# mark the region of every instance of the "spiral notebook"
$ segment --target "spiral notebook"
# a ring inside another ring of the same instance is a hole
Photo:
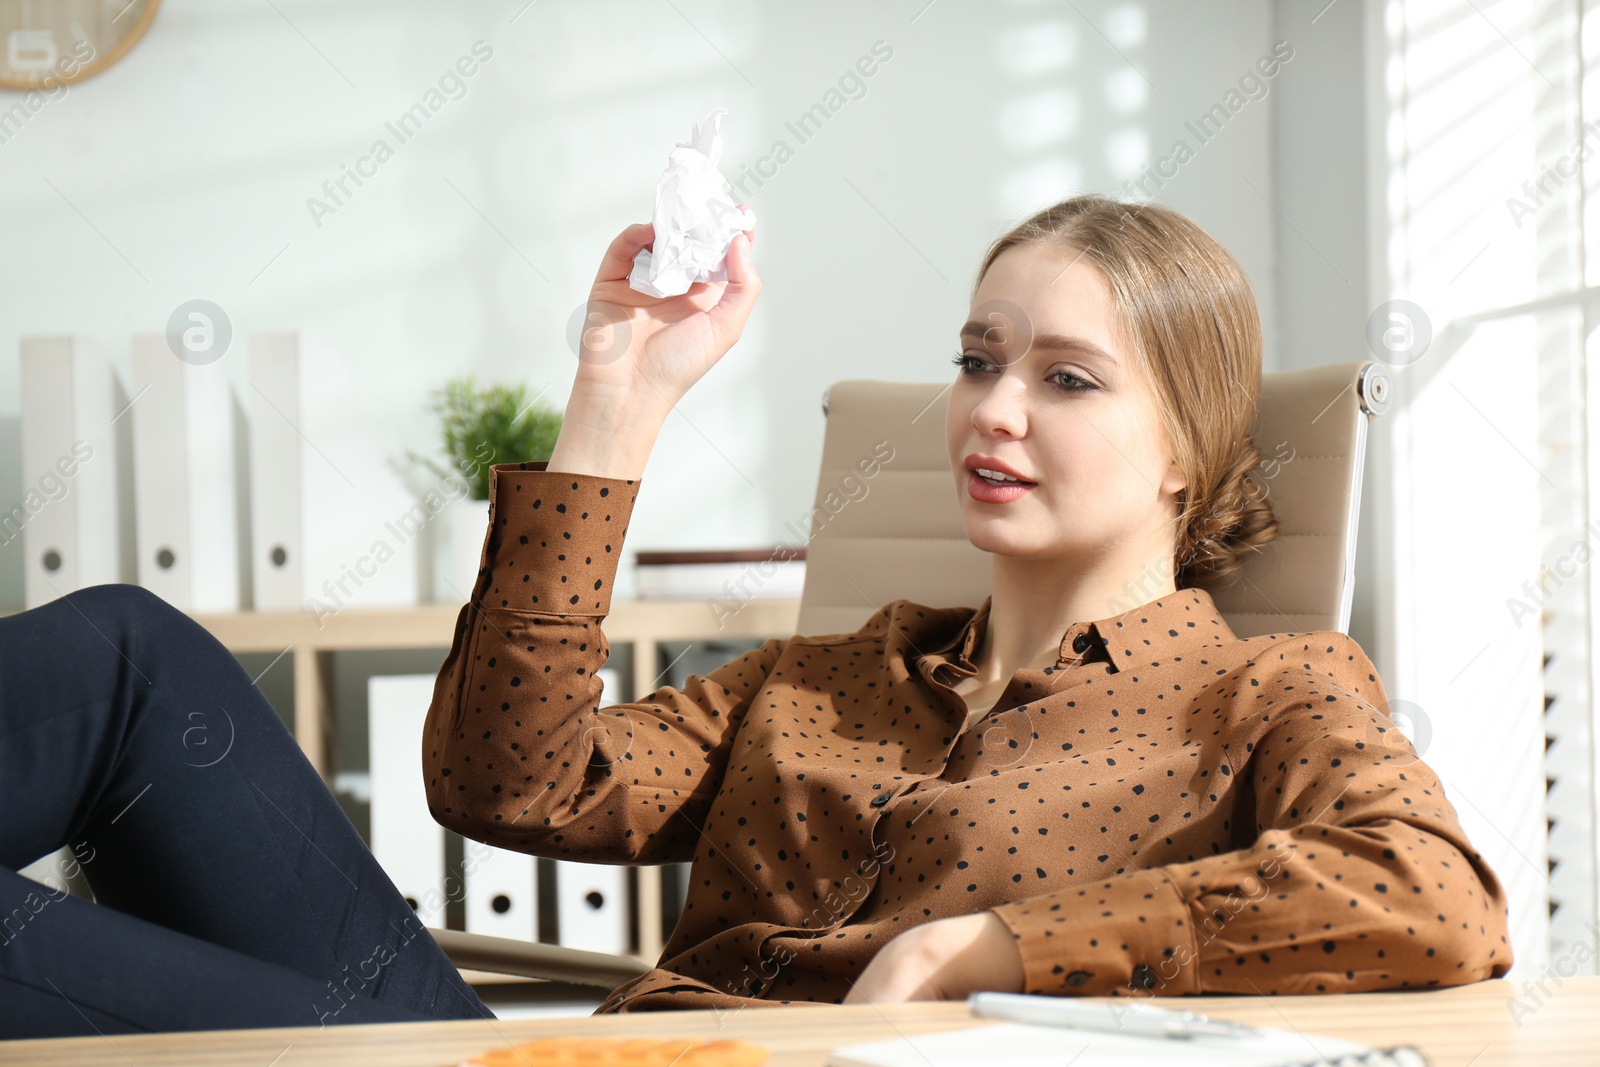
[[[1430,1067],[1427,1059],[1411,1045],[1382,1049],[1328,1036],[1266,1027],[1247,1037],[1199,1036],[1177,1039],[1021,1023],[1002,1022],[963,1030],[936,1032],[840,1047],[831,1051],[826,1067],[1059,1067],[1070,1062],[1073,1067],[1179,1067],[1189,1064],[1225,1067]]]

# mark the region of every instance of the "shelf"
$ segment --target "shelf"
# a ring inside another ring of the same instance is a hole
[[[198,614],[191,616],[235,652],[277,652],[291,647],[330,651],[448,647],[463,603],[372,609],[347,609],[318,620],[317,614],[299,611]],[[610,643],[674,640],[743,639],[793,635],[799,612],[799,599],[757,599],[748,600],[740,610],[719,620],[706,600],[639,599],[614,601],[601,626]]]
[[[274,653],[292,656],[294,673],[294,734],[312,765],[331,783],[337,749],[330,711],[328,658],[334,651],[449,648],[463,604],[453,603],[373,609],[348,609],[324,616],[302,611],[196,614],[191,616],[234,653]],[[750,599],[736,612],[719,615],[709,600],[639,599],[615,600],[601,625],[610,646],[626,643],[634,646],[633,692],[637,698],[656,688],[655,644],[665,641],[745,640],[794,634],[801,603],[795,598]]]

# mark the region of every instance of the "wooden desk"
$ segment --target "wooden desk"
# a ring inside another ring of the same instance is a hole
[[[161,1067],[176,1063],[262,1067],[351,1067],[446,1067],[466,1056],[511,1043],[560,1034],[735,1038],[762,1044],[771,1051],[770,1067],[822,1067],[830,1047],[995,1023],[971,1016],[963,1002],[919,1002],[879,1007],[869,1005],[768,1007],[731,1012],[682,1011],[530,1021],[446,1022],[79,1038],[0,1043],[0,1061],[49,1067]],[[1517,1024],[1510,1003],[1523,992],[1521,981],[1495,980],[1438,990],[1311,996],[1152,997],[1153,1004],[1198,1010],[1225,1019],[1384,1046],[1410,1043],[1422,1049],[1434,1067],[1542,1067],[1600,1062],[1595,1018],[1600,1015],[1600,976],[1550,979],[1543,1005]],[[1316,1061],[1315,1047],[1307,1040],[1306,1060]],[[1064,1046],[1063,1065],[1079,1046]]]

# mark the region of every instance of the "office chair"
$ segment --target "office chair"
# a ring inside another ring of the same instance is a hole
[[[808,635],[855,632],[884,604],[899,598],[938,607],[977,606],[991,593],[991,558],[967,541],[945,442],[948,384],[845,380],[833,384],[822,397],[826,426],[797,632]],[[1264,375],[1252,436],[1264,459],[1259,474],[1280,525],[1277,538],[1245,563],[1236,582],[1211,594],[1229,627],[1241,638],[1271,633],[1347,631],[1353,596],[1355,547],[1368,422],[1388,409],[1391,381],[1383,365],[1366,360]],[[630,957],[444,930],[432,933],[457,967],[610,988],[651,969]],[[887,452],[880,441],[894,448],[890,459],[871,464]]]

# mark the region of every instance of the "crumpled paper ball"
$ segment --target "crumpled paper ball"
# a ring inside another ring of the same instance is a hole
[[[668,163],[657,185],[652,220],[654,231],[653,249],[639,250],[629,277],[630,288],[657,297],[679,296],[697,282],[726,282],[726,253],[734,236],[754,225],[756,216],[747,208],[740,208],[730,197],[731,186],[718,169],[722,146],[719,123],[727,108],[713,108],[702,122],[696,125],[689,143],[678,143],[669,154]]]

